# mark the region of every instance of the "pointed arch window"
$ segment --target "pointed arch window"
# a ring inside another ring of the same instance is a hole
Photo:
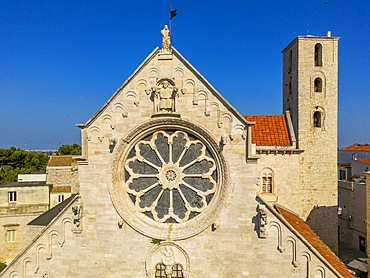
[[[314,83],[314,91],[317,92],[322,92],[322,79],[320,77],[316,77],[318,78],[315,78]]]
[[[319,43],[318,42],[315,46],[314,51],[314,58],[315,66],[322,66],[322,45]]]
[[[271,169],[266,168],[262,171],[261,178],[261,193],[273,193],[273,173]]]

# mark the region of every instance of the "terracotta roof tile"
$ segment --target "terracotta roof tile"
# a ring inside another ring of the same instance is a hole
[[[358,143],[354,144],[350,146],[343,148],[339,149],[342,151],[357,151],[366,152],[370,152],[370,145],[368,144],[356,144]]]
[[[244,116],[245,120],[252,122],[257,122],[252,128],[252,142],[258,146],[291,146],[291,143],[285,117],[284,115],[259,115],[255,116]]]
[[[73,159],[72,155],[65,155],[63,156],[51,156],[49,161],[48,163],[48,167],[63,167],[75,165],[78,162],[74,159]]]
[[[290,225],[302,236],[309,242],[311,246],[315,248],[328,263],[341,274],[343,278],[350,277],[354,277],[349,271],[341,260],[331,251],[327,245],[323,243],[319,237],[313,232],[303,220],[296,215],[278,206],[274,206],[277,210]]]
[[[357,161],[359,161],[363,163],[370,164],[370,158],[358,158]]]

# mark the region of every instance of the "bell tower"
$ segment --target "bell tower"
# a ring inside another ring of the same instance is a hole
[[[291,116],[297,143],[297,147],[303,151],[300,158],[300,170],[301,216],[329,247],[336,252],[338,247],[337,236],[337,152],[338,82],[338,37],[332,37],[329,31],[326,36],[300,36],[296,38],[282,51],[283,57],[283,112],[289,111]]]

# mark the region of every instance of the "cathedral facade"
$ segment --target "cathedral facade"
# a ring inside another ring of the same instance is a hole
[[[270,116],[243,116],[171,45],[166,27],[162,32],[163,44],[161,49],[156,48],[89,121],[80,125],[82,137],[82,157],[77,157],[79,181],[78,191],[51,212],[32,222],[42,223],[45,227],[29,246],[1,273],[1,277],[149,277],[157,278],[180,277],[353,277],[334,253],[337,249],[337,180],[336,169],[337,111],[337,37],[298,37],[283,50],[283,114]]]

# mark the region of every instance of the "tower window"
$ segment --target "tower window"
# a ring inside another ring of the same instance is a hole
[[[318,77],[319,78],[315,78],[314,83],[314,91],[317,92],[322,92],[322,79]]]
[[[314,54],[314,58],[315,66],[322,66],[322,45],[319,43],[318,42],[315,46]]]
[[[289,64],[288,73],[290,73],[292,69],[292,50],[290,50],[289,53]]]
[[[315,111],[313,117],[314,123],[314,127],[316,127],[321,128],[322,126],[322,113],[319,111]]]
[[[289,82],[288,88],[289,94],[290,96],[292,93],[292,84],[290,80]]]

